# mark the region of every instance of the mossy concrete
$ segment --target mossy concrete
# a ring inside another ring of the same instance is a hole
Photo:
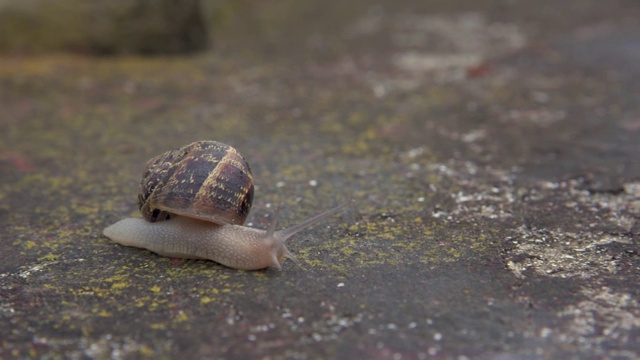
[[[640,230],[640,84],[637,80],[637,50],[640,45],[640,7],[627,1],[503,2],[416,2],[407,0],[391,4],[306,2],[244,3],[215,40],[217,50],[194,57],[149,58],[97,58],[58,54],[0,59],[0,358],[374,358],[378,359],[469,358],[634,358],[640,356],[639,252]],[[116,245],[101,235],[103,228],[124,217],[137,216],[136,193],[144,162],[156,154],[203,138],[232,144],[250,161],[257,182],[251,226],[267,227],[275,204],[283,204],[281,227],[287,226],[353,197],[358,205],[293,238],[289,247],[303,266],[286,261],[283,270],[236,271],[209,261],[167,259],[144,250]]]

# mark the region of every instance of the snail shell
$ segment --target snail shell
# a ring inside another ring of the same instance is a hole
[[[145,168],[139,190],[138,203],[141,213],[146,220],[152,222],[167,220],[174,214],[221,224],[243,224],[248,216],[253,200],[254,189],[252,172],[245,158],[229,145],[214,141],[198,141],[185,146],[177,150],[168,151],[149,160]]]

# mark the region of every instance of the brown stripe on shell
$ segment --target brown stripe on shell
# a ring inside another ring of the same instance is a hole
[[[246,161],[239,155],[235,149],[229,148],[227,152],[218,163],[214,171],[212,171],[204,182],[201,190],[194,199],[193,206],[194,209],[207,209],[214,208],[220,211],[232,224],[242,224],[248,215],[249,209],[246,207],[247,199],[252,199],[253,195],[253,178],[251,173],[245,165]]]

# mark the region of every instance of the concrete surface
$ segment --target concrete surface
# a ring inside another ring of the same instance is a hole
[[[628,359],[640,357],[640,262],[638,246],[640,239],[640,7],[636,1],[405,1],[385,2],[245,2],[214,41],[214,51],[196,57],[148,58],[95,58],[66,55],[0,57],[0,358],[96,359],[171,358],[354,359],[548,359],[567,358]],[[269,224],[273,204],[284,203],[282,227],[354,197],[357,206],[294,238],[289,248],[302,261],[302,268],[285,261],[283,271],[238,272],[207,261],[168,259],[143,250],[118,246],[100,235],[104,227],[126,216],[137,216],[136,187],[146,159],[198,139],[215,139],[238,147],[253,167],[257,188],[250,223],[260,228]]]

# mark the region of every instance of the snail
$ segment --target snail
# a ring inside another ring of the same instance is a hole
[[[250,270],[262,269],[273,265],[280,269],[282,259],[287,258],[300,263],[284,244],[288,238],[347,207],[350,203],[340,205],[286,229],[275,231],[280,213],[276,209],[272,222],[266,231],[242,225],[248,216],[253,200],[253,176],[246,160],[231,146],[216,141],[198,141],[176,150],[168,151],[148,161],[140,185],[138,204],[144,219],[131,218],[123,219],[104,229],[103,234],[113,241],[122,245],[143,248],[164,256],[179,258],[208,259],[231,268]]]

